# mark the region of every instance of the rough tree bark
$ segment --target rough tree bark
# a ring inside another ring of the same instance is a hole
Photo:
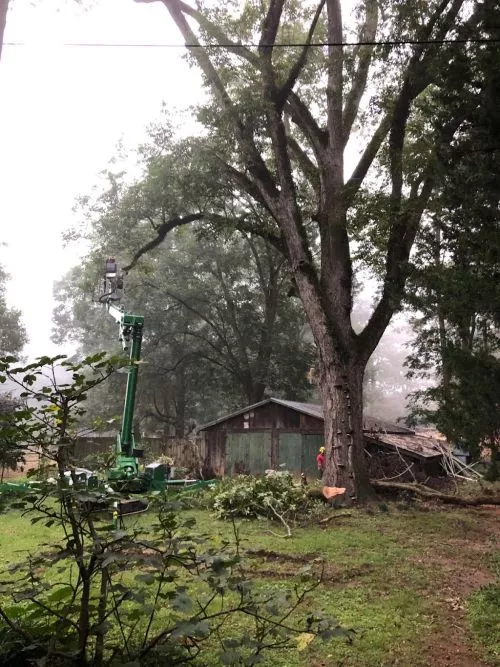
[[[265,209],[276,222],[276,230],[254,228],[250,231],[267,239],[284,252],[311,327],[318,352],[319,383],[324,409],[327,458],[324,484],[346,487],[348,496],[362,500],[373,494],[367,474],[362,429],[362,384],[364,369],[393,315],[401,304],[411,248],[436,176],[437,153],[440,142],[450,141],[461,120],[452,117],[435,141],[435,148],[421,172],[413,175],[411,184],[404,181],[404,151],[408,119],[415,99],[435,80],[438,50],[429,42],[443,40],[457,24],[457,16],[465,0],[435,0],[428,18],[411,37],[415,42],[402,75],[400,87],[378,124],[349,180],[344,179],[344,154],[368,80],[378,22],[378,0],[365,0],[365,20],[358,33],[365,45],[357,51],[349,88],[345,75],[341,0],[319,0],[302,50],[286,74],[276,68],[273,53],[286,1],[268,0],[257,51],[232,41],[206,14],[180,0],[161,0],[178,28],[213,93],[224,110],[238,142],[240,165],[222,161],[222,168],[237,187]],[[348,235],[348,215],[368,171],[384,141],[389,149],[390,214],[385,273],[381,296],[363,332],[355,333],[351,323],[353,274]],[[195,23],[224,48],[252,66],[257,81],[254,99],[260,99],[269,147],[261,150],[255,128],[258,124],[248,120],[233,99],[212,58],[214,51],[203,47],[193,27]],[[328,48],[325,127],[315,119],[310,108],[294,88],[305,66],[318,21],[326,9]],[[315,193],[316,212],[312,220],[305,220],[297,190],[297,169]],[[313,220],[317,225],[320,247],[319,267],[307,228]]]

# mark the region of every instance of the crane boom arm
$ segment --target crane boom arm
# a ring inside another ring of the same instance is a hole
[[[110,470],[109,479],[137,476],[138,470],[138,464],[137,457],[141,455],[135,447],[133,431],[133,424],[138,378],[138,365],[140,361],[144,322],[144,316],[126,313],[116,302],[120,299],[123,281],[118,275],[115,261],[111,259],[106,262],[105,285],[105,292],[99,300],[105,304],[108,313],[119,325],[119,338],[125,351],[129,351],[129,365],[127,369],[127,383],[120,431],[117,437],[116,451],[117,457],[117,467]]]

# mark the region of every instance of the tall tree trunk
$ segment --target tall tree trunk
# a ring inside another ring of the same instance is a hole
[[[9,0],[0,0],[0,58],[1,60],[2,50],[3,44],[4,32],[6,25],[7,14],[9,2]]]
[[[99,629],[96,635],[94,655],[94,667],[101,667],[103,663],[104,653],[104,640],[105,632],[102,626],[106,620],[108,588],[108,573],[107,568],[102,568],[100,573],[101,579],[99,603],[98,604],[98,611],[97,626]]]
[[[250,404],[258,403],[263,400],[267,383],[257,381],[253,383]]]
[[[364,450],[363,425],[363,384],[364,366],[357,364],[347,364],[343,366],[323,363],[320,372],[320,390],[322,397],[324,416],[324,431],[326,454],[326,462],[323,480],[324,485],[346,488],[345,499],[349,504],[353,501],[363,502],[375,496],[369,481]]]
[[[179,438],[183,438],[185,433],[185,424],[186,420],[185,416],[186,408],[186,392],[185,371],[184,364],[180,363],[175,370],[175,408],[176,412],[175,417],[175,436]]]
[[[80,573],[82,576],[82,589],[80,603],[80,609],[78,625],[79,630],[78,645],[78,662],[77,664],[83,667],[88,664],[87,659],[87,647],[90,628],[90,596],[91,588],[90,575],[87,570],[83,572],[80,568]]]
[[[253,231],[270,241],[287,257],[313,332],[319,355],[320,385],[325,411],[327,462],[324,479],[343,486],[361,501],[369,494],[362,436],[362,378],[368,360],[401,302],[412,244],[437,175],[437,147],[451,140],[461,121],[461,114],[454,114],[448,123],[444,123],[435,139],[435,149],[407,195],[404,191],[406,126],[415,100],[436,78],[439,61],[431,42],[442,41],[453,27],[465,0],[447,0],[437,3],[427,20],[414,33],[416,41],[387,113],[383,115],[352,175],[346,183],[344,176],[344,151],[367,86],[372,50],[360,49],[349,90],[345,77],[341,0],[329,0],[319,3],[302,52],[285,77],[273,62],[273,49],[283,18],[284,1],[270,2],[262,26],[258,52],[244,48],[225,35],[219,24],[179,0],[162,0],[191,50],[234,131],[239,151],[239,162],[235,165],[231,155],[225,167],[234,183],[271,214],[279,228],[279,235],[256,225]],[[356,335],[351,326],[352,300],[352,264],[350,255],[347,214],[374,160],[386,138],[388,143],[391,221],[387,245],[386,268],[381,297],[364,330]],[[261,86],[257,115],[249,119],[240,109],[210,53],[199,40],[191,18],[229,52],[237,51],[254,69]],[[306,100],[294,89],[307,61],[308,46],[313,40],[317,22],[325,4],[327,9],[328,65],[326,87],[326,107],[322,98],[323,117],[317,122]],[[292,157],[298,146],[302,173],[315,189],[317,207],[314,219],[318,224],[321,252],[321,271],[318,277],[315,245],[309,241],[310,233],[304,221]],[[378,19],[377,2],[366,3],[366,21],[361,33],[369,43],[375,39]],[[283,115],[289,115],[307,144],[305,151],[287,136]],[[266,114],[265,137],[271,140],[271,158],[257,139],[256,125],[263,108]],[[242,344],[242,359],[248,357]]]
[[[295,277],[317,347],[319,362],[318,384],[322,399],[324,415],[324,443],[326,450],[326,462],[323,480],[326,486],[346,488],[345,499],[349,504],[354,500],[362,502],[374,497],[374,492],[370,484],[364,448],[363,427],[363,378],[368,359],[378,343],[376,336],[366,339],[362,349],[347,317],[337,316],[339,310],[334,303],[325,303],[321,289],[311,278],[309,273],[298,268]]]

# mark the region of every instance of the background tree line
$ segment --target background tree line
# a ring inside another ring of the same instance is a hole
[[[193,228],[186,226],[175,231],[161,248],[155,250],[126,278],[124,304],[128,311],[144,314],[146,318],[143,355],[146,362],[141,368],[137,415],[144,428],[163,428],[165,433],[181,436],[198,424],[245,403],[255,403],[272,394],[295,399],[308,399],[313,389],[306,376],[314,360],[313,344],[299,301],[289,297],[290,279],[284,258],[265,240],[240,231]],[[93,200],[83,199],[80,204],[87,217],[87,228],[71,234],[86,238],[91,250],[83,265],[75,268],[56,285],[55,296],[59,303],[54,313],[54,341],[72,340],[78,344],[80,353],[89,353],[109,347],[115,335],[113,321],[96,301],[106,255],[116,255],[123,266],[136,251],[140,237],[145,239],[162,218],[166,206],[171,203],[173,183],[171,157],[157,140],[167,129],[156,127],[151,132],[152,145],[140,149],[145,172],[137,182],[127,185],[122,176],[108,173],[109,186]],[[102,389],[98,399],[102,416],[114,409],[118,415],[123,395],[120,378],[115,378],[113,387]],[[238,207],[240,202],[227,201],[228,207]],[[175,195],[183,201],[183,189]]]

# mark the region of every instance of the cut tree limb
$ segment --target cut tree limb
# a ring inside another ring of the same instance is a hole
[[[425,486],[411,483],[391,482],[380,480],[371,480],[371,484],[375,489],[405,491],[415,494],[427,499],[436,500],[448,504],[463,506],[500,505],[500,497],[491,496],[478,496],[470,498],[465,498],[442,493]]]
[[[318,521],[318,524],[326,524],[335,519],[339,519],[344,517],[348,517],[352,515],[352,513],[350,512],[345,512],[343,513],[334,513],[329,516]]]

